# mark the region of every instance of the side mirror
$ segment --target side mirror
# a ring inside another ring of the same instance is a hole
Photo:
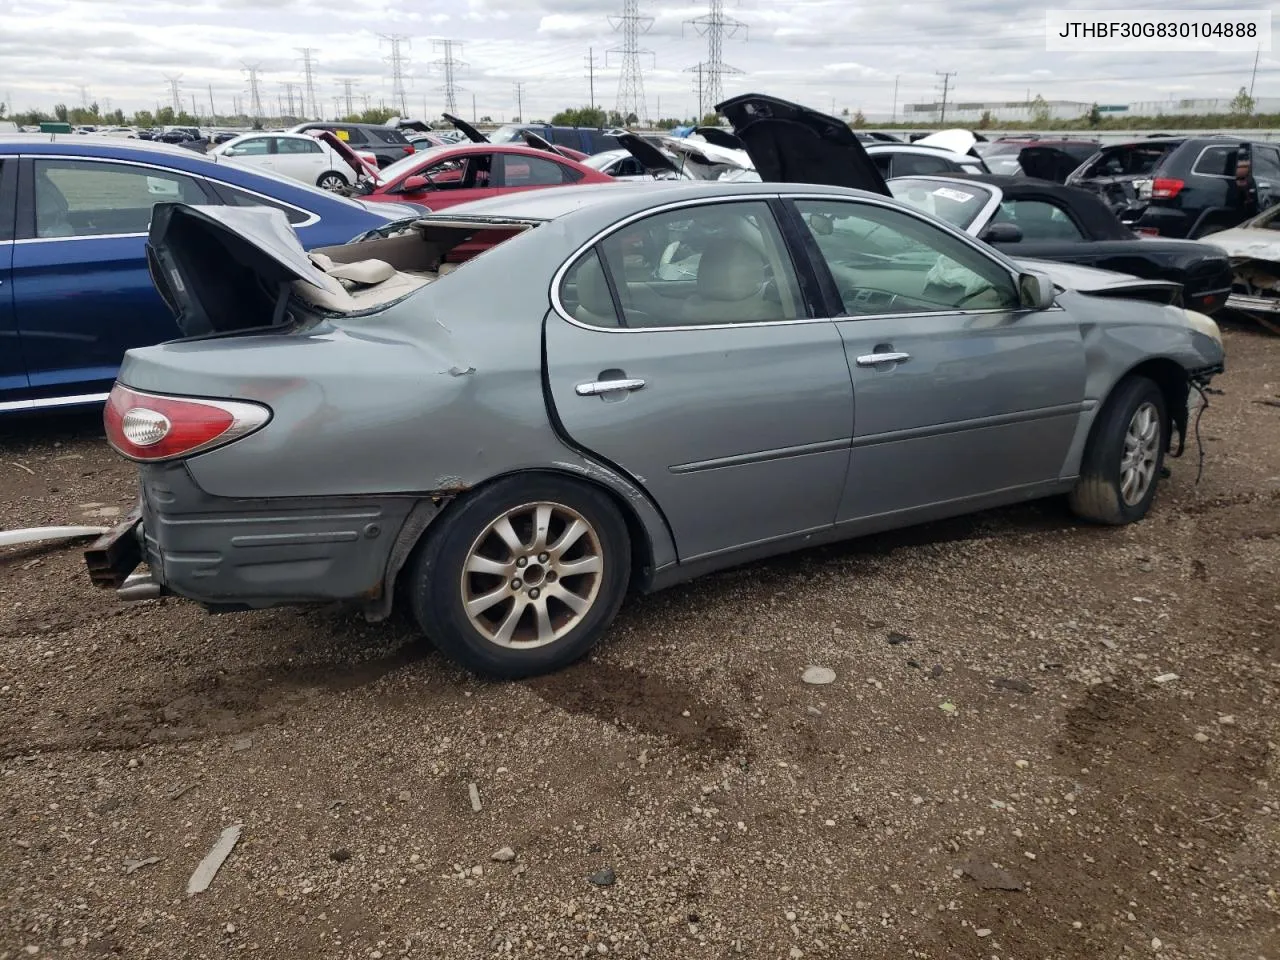
[[[1054,284],[1049,275],[1038,271],[1028,271],[1020,274],[1018,282],[1021,306],[1028,309],[1039,310],[1045,310],[1054,306],[1056,294]]]
[[[989,225],[985,231],[981,234],[980,239],[990,244],[1009,243],[1019,243],[1023,238],[1023,233],[1018,225],[1010,222],[997,222]]]
[[[227,147],[221,151],[223,156],[236,156],[239,151],[234,147]]]
[[[432,185],[430,180],[424,176],[414,175],[406,178],[401,184],[397,192],[404,193],[416,193],[430,190]]]

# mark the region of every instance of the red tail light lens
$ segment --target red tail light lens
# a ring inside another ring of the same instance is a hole
[[[416,153],[415,148],[411,145],[405,145],[402,149],[405,154],[410,155]]]
[[[1151,194],[1152,198],[1169,199],[1176,197],[1185,185],[1183,180],[1171,178],[1157,178],[1152,181]]]
[[[257,430],[271,419],[271,409],[258,404],[238,401],[204,400],[163,396],[134,390],[117,383],[111,391],[104,412],[104,421],[108,442],[120,454],[135,461],[152,462],[188,456],[222,446]]]

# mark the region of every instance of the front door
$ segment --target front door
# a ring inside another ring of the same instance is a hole
[[[558,289],[558,308],[546,320],[546,372],[555,412],[571,441],[625,472],[648,492],[668,520],[682,562],[832,526],[844,479],[853,417],[851,383],[840,336],[833,322],[812,319],[769,203],[760,200],[684,205],[622,227],[577,261]]]
[[[554,160],[522,154],[503,153],[496,158],[501,160],[501,179],[497,182],[502,192],[519,191],[537,188],[562,185],[570,181],[564,173],[570,169]]]
[[[387,187],[383,192],[393,199],[425,204],[433,210],[494,196],[498,193],[492,171],[493,154],[469,152],[447,157],[415,169]],[[410,192],[402,190],[404,183],[412,176],[423,176],[429,181],[425,189]]]
[[[179,336],[172,316],[155,290],[145,263],[145,239],[153,203],[165,200],[199,204],[210,202],[196,179],[156,167],[120,162],[35,157],[23,159],[19,187],[25,201],[17,226],[18,241],[13,246],[12,281],[16,326],[35,399],[105,394],[109,390],[126,349],[156,343]]]
[[[980,502],[1032,495],[1057,484],[1084,404],[1085,356],[1079,328],[1063,310],[1029,311],[1020,307],[1017,283],[1009,268],[972,244],[919,217],[878,204],[831,200],[795,201],[820,266],[825,266],[854,385],[855,421],[847,482],[838,513],[838,522],[880,524],[886,517]]]

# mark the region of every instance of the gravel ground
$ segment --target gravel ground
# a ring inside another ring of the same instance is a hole
[[[286,610],[216,617],[173,599],[126,606],[90,586],[75,548],[0,551],[0,959],[45,956],[352,958],[509,956],[951,958],[1159,957],[1234,960],[1280,957],[1280,793],[1277,772],[1280,588],[1280,338],[1228,331],[1229,373],[1204,420],[1205,474],[1197,486],[1195,448],[1177,462],[1147,522],[1123,530],[1081,527],[1056,503],[1034,504],[778,559],[628,603],[609,639],[590,660],[554,676],[516,684],[479,683],[446,663],[403,622],[371,627],[343,609]],[[0,423],[0,526],[11,527],[107,518],[132,506],[132,470],[107,452],[95,416]],[[188,897],[187,879],[227,826],[243,824],[239,841],[206,892]],[[836,672],[830,686],[800,681],[810,664]]]

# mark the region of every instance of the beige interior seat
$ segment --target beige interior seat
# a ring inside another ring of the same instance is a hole
[[[336,262],[326,255],[314,252],[309,255],[312,262],[324,272],[329,283],[322,289],[309,282],[295,281],[293,287],[295,294],[305,301],[330,311],[345,313],[364,311],[400,299],[434,280],[434,275],[413,274],[397,270],[390,264],[382,260],[370,259],[344,263]]]
[[[766,295],[766,259],[756,245],[742,239],[728,239],[711,244],[701,257],[694,294],[685,301],[681,310],[671,318],[670,323],[696,325],[757,322],[787,319],[782,304]]]
[[[456,270],[460,264],[454,263],[446,262],[440,264],[437,271],[438,276],[442,277]]]

